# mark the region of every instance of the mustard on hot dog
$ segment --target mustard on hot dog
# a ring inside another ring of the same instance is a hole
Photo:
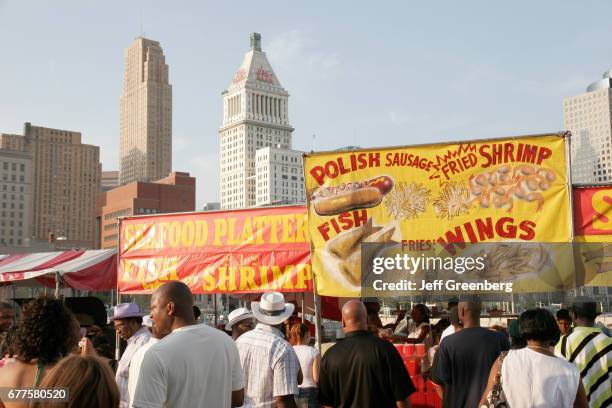
[[[382,202],[383,196],[392,189],[394,184],[392,179],[387,176],[382,176],[363,182],[347,183],[337,187],[323,187],[316,190],[313,195],[312,199],[315,211],[320,215],[334,215],[360,208],[368,208],[378,205]]]

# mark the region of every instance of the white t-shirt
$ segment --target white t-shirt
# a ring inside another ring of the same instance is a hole
[[[202,324],[178,328],[154,345],[146,352],[140,371],[133,404],[133,408],[197,408],[216,407],[223,408],[231,406],[231,392],[244,388],[243,374],[238,351],[231,337],[220,331]]]
[[[160,341],[159,339],[151,337],[148,342],[135,352],[131,360],[129,368],[128,387],[129,403],[129,407],[131,408],[134,399],[134,395],[136,387],[138,380],[140,370],[146,351],[155,344]]]
[[[394,329],[394,334],[398,335],[402,335],[411,338],[418,338],[422,327],[430,325],[424,321],[417,325],[412,319],[403,319],[397,326],[395,330]]]
[[[317,385],[313,378],[312,374],[313,370],[313,364],[319,353],[317,349],[313,347],[305,345],[297,345],[293,346],[298,358],[303,376],[303,382],[297,387],[302,388],[312,388],[317,387]]]
[[[425,322],[421,322],[420,324],[416,325],[409,325],[408,328],[409,330],[407,338],[418,338],[420,334],[423,327],[425,327],[429,326],[429,323]]]
[[[527,348],[509,351],[503,362],[502,369],[502,386],[510,407],[541,407],[572,408],[577,392],[580,376],[577,368],[572,364],[561,358],[548,356]]]
[[[455,333],[455,327],[451,324],[443,331],[440,338],[440,342],[446,337],[450,335]]]

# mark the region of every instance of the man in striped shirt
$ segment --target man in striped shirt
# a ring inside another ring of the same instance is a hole
[[[597,315],[597,304],[589,299],[581,299],[577,298],[569,310],[575,327],[571,332],[562,336],[555,349],[555,355],[564,358],[575,365],[579,370],[588,400],[591,408],[607,407],[612,405],[612,339],[605,334],[598,328],[594,327],[594,322]]]
[[[290,317],[294,309],[294,305],[290,303],[285,303],[284,296],[277,292],[267,292],[262,295],[260,302],[251,302],[252,313],[259,322],[254,329],[241,335],[236,341],[244,374],[245,390],[244,408],[297,408],[294,395],[298,394],[298,384],[302,382],[299,360],[292,346],[285,340],[280,328],[285,320]]]

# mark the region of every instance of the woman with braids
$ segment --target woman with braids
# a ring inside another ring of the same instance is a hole
[[[63,357],[74,351],[78,351],[79,333],[78,323],[70,311],[61,300],[45,296],[41,296],[31,301],[23,307],[22,314],[16,330],[12,345],[15,361],[6,363],[0,370],[0,387],[15,388],[35,388],[39,386],[46,373]],[[0,402],[0,408],[27,408],[27,402]]]

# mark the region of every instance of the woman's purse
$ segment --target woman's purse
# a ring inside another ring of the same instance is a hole
[[[503,389],[502,384],[502,367],[503,361],[508,352],[505,351],[500,353],[499,364],[499,372],[495,375],[493,387],[488,396],[485,404],[480,408],[509,408]]]

